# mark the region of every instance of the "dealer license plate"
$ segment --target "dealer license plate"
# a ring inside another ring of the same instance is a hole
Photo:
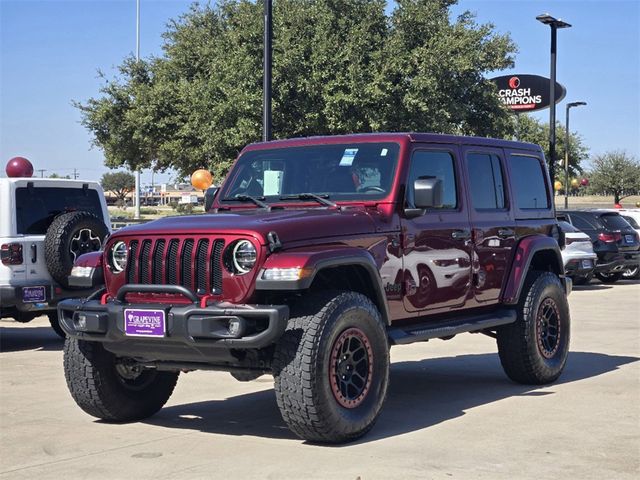
[[[23,287],[22,292],[22,299],[24,303],[29,303],[44,302],[46,299],[46,295],[45,286],[36,286],[32,287]]]
[[[588,259],[584,260],[582,260],[582,268],[591,268],[592,266],[592,260]]]
[[[165,310],[137,309],[125,309],[124,316],[125,334],[128,336],[153,337],[164,337],[166,331]]]
[[[631,244],[635,243],[634,242],[634,236],[632,235],[625,235],[625,239],[626,243]]]

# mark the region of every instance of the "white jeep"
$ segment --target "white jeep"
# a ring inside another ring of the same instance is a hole
[[[20,322],[27,322],[40,315],[48,314],[53,329],[61,336],[65,336],[58,323],[56,308],[58,301],[72,297],[86,297],[92,293],[80,285],[69,285],[69,276],[75,259],[83,253],[100,250],[110,230],[109,216],[103,191],[99,183],[79,180],[47,179],[22,177],[18,178],[0,178],[0,318],[10,317]]]

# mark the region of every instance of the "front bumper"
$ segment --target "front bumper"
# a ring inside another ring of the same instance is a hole
[[[204,364],[218,363],[222,360],[228,364],[230,351],[237,352],[264,348],[276,342],[284,332],[289,318],[289,308],[285,305],[238,305],[226,303],[214,303],[203,307],[197,303],[175,305],[159,304],[133,304],[117,299],[112,299],[103,304],[98,300],[83,300],[71,299],[58,303],[58,313],[61,326],[68,336],[84,340],[101,342],[106,349],[117,355],[133,358],[145,362],[174,362]],[[126,309],[161,310],[165,312],[165,334],[161,337],[150,337],[132,336],[126,334],[124,313]],[[239,321],[244,327],[234,335],[227,328],[231,320]]]

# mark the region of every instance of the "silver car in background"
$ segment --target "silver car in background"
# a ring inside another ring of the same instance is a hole
[[[572,278],[575,285],[583,285],[588,283],[592,278],[597,259],[590,237],[569,223],[564,221],[560,221],[559,226],[565,237],[565,245],[561,251],[566,275]]]

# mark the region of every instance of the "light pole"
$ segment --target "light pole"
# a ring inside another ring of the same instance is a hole
[[[272,118],[271,105],[272,75],[272,0],[265,0],[264,5],[264,27],[263,82],[263,141],[267,142],[271,140],[271,116]]]
[[[550,70],[550,119],[549,148],[550,163],[549,168],[551,183],[553,186],[555,179],[555,158],[556,136],[555,127],[556,109],[555,96],[556,74],[556,53],[557,29],[571,27],[571,25],[546,13],[537,16],[536,19],[542,23],[551,27],[551,46],[550,51],[551,55]]]
[[[570,133],[569,128],[570,108],[587,105],[587,102],[571,102],[566,105],[566,111],[565,134],[565,159],[564,163],[565,177],[565,201],[564,205],[565,209],[568,209],[568,193],[569,189],[568,178],[569,165]]]
[[[134,200],[135,208],[134,219],[140,219],[140,190],[141,186],[140,171],[138,168],[135,173],[135,191]],[[136,0],[136,62],[139,62],[140,44],[140,0]]]

